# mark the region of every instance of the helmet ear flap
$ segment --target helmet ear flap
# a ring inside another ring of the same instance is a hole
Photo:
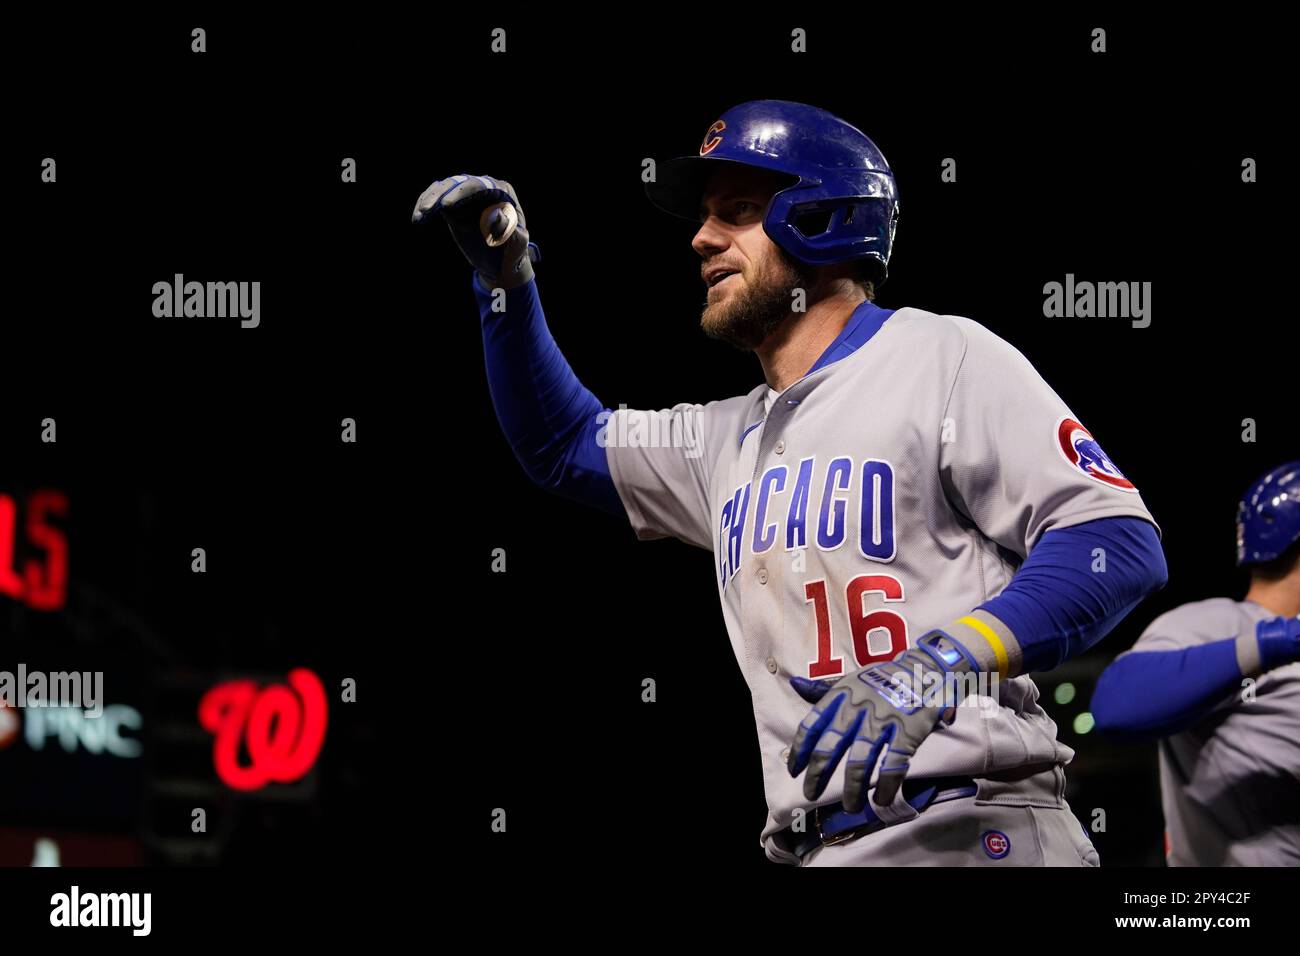
[[[884,256],[892,245],[898,216],[896,201],[889,202],[887,213],[881,208],[882,198],[850,196],[806,196],[812,189],[791,191],[784,202],[774,204],[769,210],[767,221],[769,235],[796,258],[815,266],[853,260],[858,262],[861,276],[878,288],[885,280],[887,273]],[[856,246],[856,254],[847,257],[843,251],[851,245]]]

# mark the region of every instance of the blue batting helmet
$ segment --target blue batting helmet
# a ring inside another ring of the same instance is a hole
[[[1265,563],[1278,557],[1300,538],[1300,461],[1294,461],[1272,470],[1253,485],[1239,504],[1237,522],[1237,565]]]
[[[655,181],[646,184],[648,198],[664,211],[699,222],[701,197],[708,177],[720,162],[737,163],[785,174],[790,184],[775,192],[764,219],[764,230],[773,242],[799,261],[818,266],[862,259],[878,283],[885,279],[898,216],[897,186],[883,154],[863,132],[822,109],[788,101],[760,100],[741,104],[727,111],[708,128],[698,154],[660,163]]]

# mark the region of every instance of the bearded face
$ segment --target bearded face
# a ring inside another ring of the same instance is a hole
[[[707,288],[707,300],[701,316],[701,327],[707,335],[745,350],[757,349],[790,315],[795,288],[810,288],[811,270],[776,246],[761,228],[764,215],[774,193],[789,183],[781,177],[768,171],[725,163],[709,178],[701,203],[701,226],[691,245],[702,258],[701,274]]]
[[[769,242],[769,250],[759,259],[750,261],[744,269],[725,278],[708,290],[708,297],[701,316],[701,327],[709,337],[723,341],[743,350],[754,350],[764,343],[784,320],[790,316],[795,289],[810,287],[806,267]]]

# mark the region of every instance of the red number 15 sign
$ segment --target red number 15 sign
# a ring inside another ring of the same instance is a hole
[[[66,517],[68,502],[65,493],[54,490],[37,490],[21,501],[6,493],[0,493],[0,593],[38,610],[58,610],[66,601],[68,549],[64,532],[50,522]],[[27,555],[19,568],[18,546],[20,534],[24,544],[23,553]]]

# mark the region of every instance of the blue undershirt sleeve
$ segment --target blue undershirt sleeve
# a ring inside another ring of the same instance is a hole
[[[1131,742],[1138,742],[1166,737],[1188,729],[1198,723],[1239,688],[1242,677],[1236,650],[1236,637],[1179,649],[1131,652],[1120,656],[1108,667],[1099,680],[1090,705],[1098,730],[1110,737]]]
[[[999,619],[1014,633],[1024,655],[1023,672],[1048,670],[1095,645],[1147,595],[1167,582],[1167,568],[1156,530],[1150,522],[1135,517],[1121,516],[1098,519],[1044,533],[1004,591],[978,607]]]
[[[598,441],[598,433],[610,413],[575,376],[547,327],[535,280],[505,292],[505,309],[501,313],[492,311],[493,295],[475,273],[473,285],[480,311],[489,390],[502,429],[516,457],[530,478],[542,488],[626,519],[626,513],[611,476],[605,449]]]

